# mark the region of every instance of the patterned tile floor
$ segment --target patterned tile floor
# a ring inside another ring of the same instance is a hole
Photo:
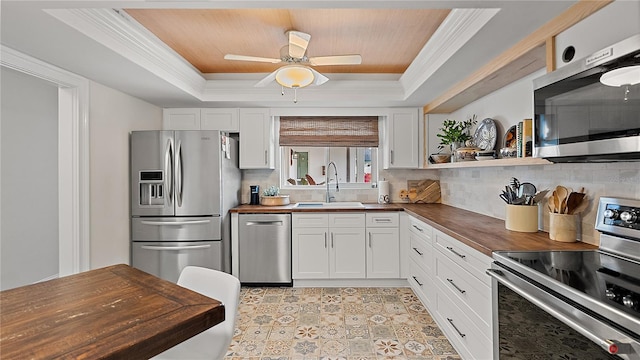
[[[241,296],[235,334],[225,360],[330,360],[409,359],[441,360],[460,359],[446,338],[410,288],[246,288],[242,287]]]

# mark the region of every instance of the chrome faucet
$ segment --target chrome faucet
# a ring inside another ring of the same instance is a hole
[[[325,180],[326,186],[326,202],[328,203],[334,201],[335,201],[335,197],[330,195],[329,178],[329,169],[331,165],[333,165],[336,184],[336,192],[340,191],[339,190],[339,186],[337,170],[336,165],[333,161],[330,161],[327,166],[326,171],[326,176]]]

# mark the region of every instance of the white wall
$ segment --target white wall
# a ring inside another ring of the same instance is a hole
[[[29,284],[46,279],[56,277],[58,272],[58,90],[56,85],[45,81],[1,66],[0,74],[1,112],[1,200],[0,271],[0,289],[7,289]]]
[[[151,130],[162,129],[162,109],[138,99],[91,81],[90,92],[90,138],[91,228],[91,268],[97,268],[118,263],[130,263],[130,233],[129,216],[130,212],[129,181],[129,132],[135,130]]]

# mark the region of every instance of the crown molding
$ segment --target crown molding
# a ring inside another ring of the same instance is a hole
[[[164,43],[121,10],[115,9],[51,9],[45,11],[56,18],[117,53],[194,97],[199,98],[206,83],[201,73]]]
[[[485,25],[499,12],[499,9],[453,9],[416,57],[401,77],[399,81],[403,86],[406,99],[434,74],[437,70],[463,46]]]

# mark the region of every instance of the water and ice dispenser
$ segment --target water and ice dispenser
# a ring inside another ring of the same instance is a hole
[[[139,197],[141,206],[164,205],[165,190],[164,185],[164,174],[162,170],[155,170],[151,171],[140,171],[139,176],[139,187],[140,195]]]

